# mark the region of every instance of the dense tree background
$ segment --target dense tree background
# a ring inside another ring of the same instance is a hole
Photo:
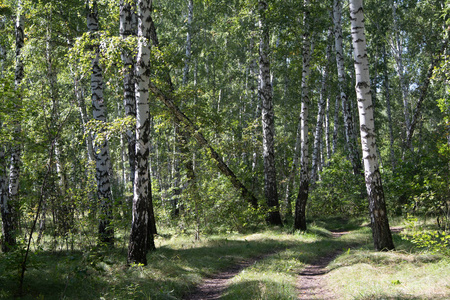
[[[154,0],[151,14],[158,37],[151,42],[150,81],[154,88],[167,96],[190,121],[191,126],[168,110],[161,97],[152,92],[149,97],[151,194],[157,226],[173,232],[194,234],[198,238],[209,233],[253,230],[266,224],[267,216],[281,213],[285,226],[292,226],[295,200],[299,192],[302,145],[316,155],[313,174],[308,170],[309,188],[306,215],[308,221],[320,216],[368,217],[368,205],[363,178],[352,163],[354,147],[347,142],[341,93],[346,93],[353,129],[359,131],[348,2],[342,1],[342,52],[344,71],[342,82],[338,77],[335,42],[329,31],[334,29],[332,1],[311,1],[308,5],[292,0],[258,1],[254,0],[210,1]],[[124,52],[137,54],[138,38],[133,34],[125,36],[119,32],[120,1],[98,0],[99,31],[89,33],[86,23],[87,11],[93,4],[75,0],[65,1],[21,0],[24,25],[24,46],[16,58],[15,22],[19,11],[19,1],[6,0],[1,3],[0,28],[0,189],[3,225],[7,220],[4,199],[8,199],[17,247],[24,249],[32,235],[34,244],[45,249],[77,249],[98,244],[97,226],[106,217],[98,198],[95,162],[95,150],[106,141],[109,145],[112,216],[108,218],[107,230],[113,230],[115,246],[122,247],[128,244],[131,225],[133,190],[130,171],[127,134],[135,128],[135,118],[125,111],[123,78],[127,71],[121,56]],[[425,215],[436,219],[441,230],[448,231],[450,224],[450,155],[448,81],[448,1],[415,0],[387,1],[368,0],[364,2],[366,33],[380,168],[389,216]],[[258,93],[261,31],[258,24],[262,16],[258,11],[259,2],[265,2],[264,21],[269,33],[267,54],[269,59],[274,121],[274,154],[279,205],[266,200],[264,190],[265,173],[263,155],[262,103]],[[99,51],[106,122],[95,121],[91,102],[91,62],[95,55]],[[18,197],[9,197],[10,162],[16,147],[21,149]],[[216,167],[211,148],[247,190],[259,200],[256,206],[243,198],[244,192]],[[308,133],[301,135],[299,128],[303,90],[309,89]],[[305,36],[310,39],[310,75],[302,82]],[[19,87],[15,86],[16,59],[23,61],[24,77]],[[6,245],[9,233],[2,232],[2,244]],[[300,143],[302,138],[309,136],[310,143]],[[359,137],[356,149],[361,158]],[[199,140],[198,131],[209,146]]]

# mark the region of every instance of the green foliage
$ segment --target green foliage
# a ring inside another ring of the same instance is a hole
[[[310,195],[310,199],[307,213],[311,216],[340,216],[355,217],[363,215],[366,210],[367,205],[364,190],[365,186],[363,176],[353,176],[351,164],[346,158],[336,154],[320,174],[320,180],[314,185]]]

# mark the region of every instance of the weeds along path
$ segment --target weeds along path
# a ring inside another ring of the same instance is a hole
[[[220,299],[227,286],[228,281],[235,276],[242,270],[252,265],[256,262],[276,253],[277,252],[272,252],[254,257],[250,259],[244,260],[234,265],[228,269],[220,273],[216,274],[209,278],[204,280],[202,284],[196,288],[194,292],[187,295],[182,299],[187,300],[199,300]]]

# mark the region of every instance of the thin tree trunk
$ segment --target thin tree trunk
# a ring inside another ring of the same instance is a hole
[[[318,170],[320,162],[320,152],[322,137],[323,123],[325,106],[326,102],[326,88],[327,70],[324,70],[322,76],[322,85],[318,104],[318,108],[316,125],[314,135],[314,143],[313,147],[312,160],[311,176],[310,180],[313,185],[318,179]]]
[[[275,130],[274,121],[273,101],[272,86],[270,78],[269,45],[269,29],[266,20],[266,12],[269,5],[264,1],[259,1],[259,14],[260,18],[259,25],[261,35],[260,40],[259,60],[260,82],[258,90],[258,94],[262,107],[263,146],[264,170],[264,177],[265,181],[264,188],[266,200],[269,211],[267,217],[267,222],[272,225],[282,225],[281,216],[279,211],[279,207],[276,176],[274,141]]]
[[[368,195],[369,205],[369,209],[374,245],[376,250],[389,250],[394,249],[391,233],[388,220],[383,188],[378,164],[375,134],[372,99],[370,91],[370,83],[369,66],[364,29],[364,17],[362,0],[350,0],[350,16],[351,22],[352,42],[354,49],[354,61],[356,80],[355,88],[357,97],[360,122],[361,143],[362,147],[364,163],[366,187]]]
[[[149,102],[150,62],[150,21],[152,0],[138,0],[138,53],[136,67],[136,88],[135,92],[136,96],[136,170],[134,188],[132,215],[132,225],[129,242],[127,264],[138,263],[146,265],[147,263],[146,255],[150,244],[154,245],[153,238],[148,225],[150,216],[149,209],[151,202],[151,185],[149,173],[149,155],[150,143],[149,139],[150,131]]]
[[[385,49],[383,45],[383,53],[384,75],[384,85],[385,91],[386,107],[388,119],[389,136],[390,144],[390,154],[391,166],[393,170],[396,168],[396,161],[394,149],[394,138],[392,120],[391,103],[390,90],[388,73],[386,56],[387,56]]]
[[[332,147],[332,154],[336,153],[337,147],[338,138],[339,126],[339,104],[340,96],[336,96],[335,103],[334,115],[333,128]]]
[[[5,151],[5,146],[0,144],[0,211],[2,219],[2,239],[0,240],[1,248],[2,252],[7,252],[11,250],[16,244],[14,223],[13,220],[13,212],[10,201],[9,196],[8,182],[9,180],[7,171],[7,167]],[[0,43],[0,78],[4,77],[3,73],[4,69],[4,61],[6,57],[6,53],[2,45]],[[3,125],[0,119],[0,130]]]
[[[16,119],[14,122],[14,129],[11,149],[9,173],[9,184],[8,188],[9,192],[9,200],[11,204],[10,208],[12,209],[12,221],[14,224],[16,230],[18,230],[19,214],[18,210],[19,194],[19,182],[21,159],[21,126],[20,121]],[[18,112],[22,107],[22,89],[21,87],[24,76],[24,67],[22,57],[22,49],[24,46],[24,22],[22,14],[22,1],[18,0],[18,4],[17,17],[15,25],[15,34],[16,42],[15,57],[16,61],[15,66],[15,87],[17,98],[17,102],[13,104]]]
[[[121,53],[121,57],[124,67],[123,81],[124,87],[124,100],[125,116],[136,118],[135,81],[134,77],[135,67],[135,59],[133,49],[126,49]],[[120,26],[119,30],[121,38],[125,40],[129,37],[136,36],[137,32],[136,0],[128,1],[130,0],[120,0],[120,14],[119,18],[120,22]],[[135,146],[136,148],[135,134],[134,130],[127,130],[126,134],[128,143],[128,155],[130,178],[132,186],[134,185],[135,165]]]
[[[328,94],[326,98],[325,118],[325,138],[326,152],[326,156],[327,160],[324,161],[326,165],[326,161],[331,159],[331,154],[332,154],[331,150],[330,131],[330,98]]]
[[[338,80],[344,120],[345,134],[350,160],[352,164],[354,174],[361,174],[362,172],[361,160],[356,145],[356,136],[351,111],[351,107],[345,89],[345,77],[344,60],[342,42],[343,37],[341,24],[342,12],[341,0],[334,0],[333,11],[334,21],[335,41],[336,61],[338,73]]]
[[[2,221],[2,233],[1,248],[2,252],[8,252],[13,249],[16,243],[15,232],[15,228],[13,212],[10,201],[9,197],[8,184],[7,185],[8,179],[6,169],[6,165],[4,165],[5,159],[5,153],[4,148],[2,145],[0,148],[0,206]],[[2,125],[0,122],[0,126]]]
[[[310,69],[311,49],[309,18],[309,0],[304,0],[304,5],[305,9],[303,22],[305,29],[303,36],[303,58],[302,81],[301,85],[302,87],[302,99],[300,120],[301,134],[301,160],[300,183],[298,196],[296,200],[294,226],[294,230],[306,231],[306,207],[309,189],[309,142],[308,131],[309,133],[308,119],[309,107],[310,103],[308,82],[311,70]]]
[[[75,76],[74,81],[74,92],[77,99],[82,125],[82,130],[85,137],[85,140],[87,152],[87,157],[90,164],[95,161],[94,151],[93,146],[92,135],[87,131],[86,126],[89,120],[87,113],[86,104],[85,105],[84,94],[79,80]]]
[[[326,105],[327,103],[326,86],[328,78],[329,66],[329,59],[331,56],[331,44],[328,42],[326,50],[326,59],[325,57],[326,64],[323,71],[322,77],[321,88],[318,105],[318,111],[317,116],[316,127],[314,137],[314,145],[312,157],[311,183],[317,182],[318,178],[317,174],[321,162],[320,157],[322,141],[323,122],[324,120]],[[332,34],[331,27],[328,32],[328,41],[331,41]]]
[[[392,48],[394,56],[396,63],[396,67],[399,78],[399,82],[402,95],[403,112],[404,116],[406,132],[403,136],[404,138],[404,144],[406,147],[406,137],[408,132],[411,125],[410,112],[409,93],[409,89],[408,84],[406,80],[404,72],[403,59],[403,46],[398,26],[397,9],[397,5],[394,0],[391,0],[392,10],[393,23],[394,29],[394,41],[392,41]]]
[[[111,173],[110,159],[108,141],[99,141],[94,152],[96,163],[97,194],[100,202],[100,210],[98,231],[99,235],[99,241],[113,246],[114,240],[114,231],[111,224],[112,218],[112,199],[110,179]],[[94,45],[94,52],[95,56],[92,61],[91,87],[93,112],[93,117],[95,121],[106,122],[106,108],[103,96],[103,84],[102,71],[99,60],[100,57],[98,45]],[[90,34],[94,44],[97,44],[96,37],[98,30],[98,18],[97,1],[95,0],[90,5],[88,2],[88,12],[87,23]]]
[[[446,38],[441,46],[441,47],[435,55],[435,57],[432,57],[432,61],[429,67],[424,81],[419,89],[419,98],[418,100],[412,116],[409,128],[407,128],[406,141],[406,149],[412,149],[412,138],[414,134],[415,128],[420,120],[420,116],[422,111],[422,105],[425,98],[427,94],[428,88],[430,84],[434,69],[440,61],[442,54],[447,45],[448,41]]]

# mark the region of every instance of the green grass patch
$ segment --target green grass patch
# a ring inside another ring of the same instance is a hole
[[[376,252],[371,249],[371,243],[358,249],[345,252],[329,265],[331,271],[327,276],[328,287],[337,295],[336,299],[359,299],[363,300],[374,299],[450,299],[450,258],[425,252],[419,252],[409,241],[402,239],[401,234],[394,234],[394,240],[396,244],[397,250],[388,252]]]
[[[424,252],[416,252],[414,245],[397,234],[393,235],[397,251],[379,253],[372,250],[373,246],[370,228],[366,226],[351,230],[359,221],[353,221],[346,225],[346,220],[336,218],[332,220],[321,220],[313,222],[306,233],[289,233],[280,228],[268,229],[253,234],[229,234],[205,236],[201,241],[194,241],[191,236],[163,234],[156,239],[157,251],[148,254],[148,266],[126,266],[126,248],[122,246],[108,251],[94,248],[74,251],[62,250],[57,251],[43,250],[33,251],[25,278],[23,295],[19,299],[180,299],[195,288],[205,278],[228,268],[243,260],[269,253],[271,254],[242,271],[231,281],[222,299],[297,299],[295,284],[299,272],[309,263],[326,254],[342,252],[329,266],[330,272],[326,277],[329,287],[335,291],[337,299],[435,299],[450,298],[450,263],[448,258]],[[20,253],[0,254],[0,299],[10,299],[16,297],[20,259]],[[338,238],[331,238],[332,232],[339,229],[351,232]]]
[[[325,228],[314,226],[304,234],[296,234],[291,237],[294,242],[287,248],[256,263],[252,266],[244,270],[237,276],[232,279],[223,299],[297,299],[298,297],[295,285],[298,275],[307,263],[311,263],[319,257],[338,251],[344,252],[352,246],[358,243],[364,243],[367,239],[367,229],[364,228],[353,232],[347,235],[334,239],[329,238]]]

